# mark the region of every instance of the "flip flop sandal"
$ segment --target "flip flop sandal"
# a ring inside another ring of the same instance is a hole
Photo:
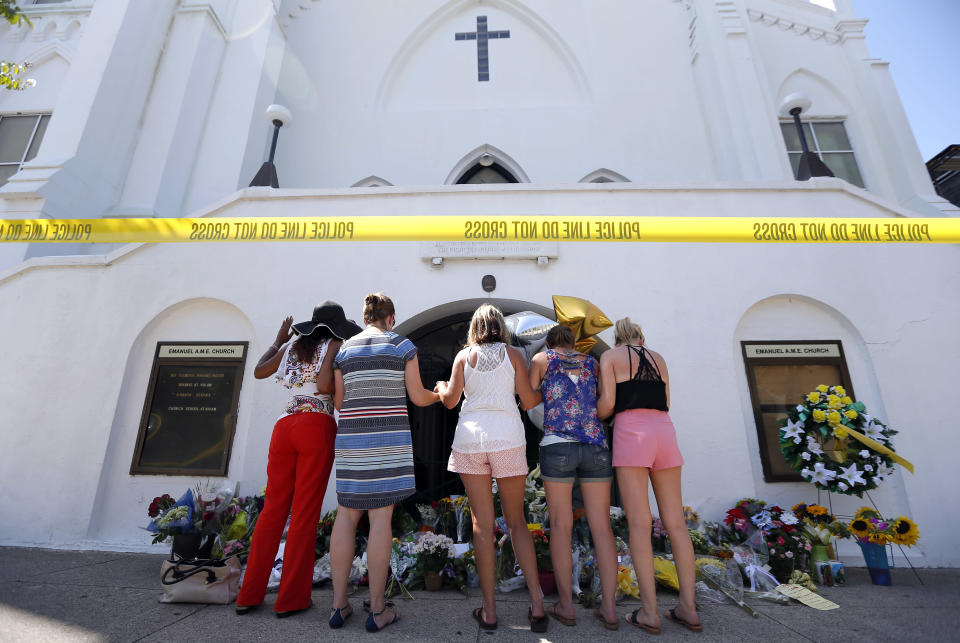
[[[392,609],[389,605],[385,605],[384,609],[379,612],[369,612],[365,625],[366,630],[372,633],[380,631],[393,624],[399,621],[400,617],[399,612],[393,609],[393,618],[382,626],[378,626],[374,617],[381,615],[388,609]]]
[[[547,608],[546,613],[555,619],[565,626],[571,626],[571,627],[576,625],[576,618],[569,618],[564,616],[557,611],[557,605],[554,605]]]
[[[641,623],[636,620],[636,615],[640,612],[641,608],[639,608],[631,613],[626,614],[624,618],[630,624],[640,628],[652,635],[657,635],[661,634],[661,627],[656,627]]]
[[[601,621],[605,629],[614,631],[619,629],[619,622],[615,621],[611,622],[606,620],[600,609],[596,609],[592,612],[596,618]]]
[[[489,623],[484,620],[482,614],[482,606],[475,609],[472,613],[473,618],[478,622],[480,628],[484,630],[496,630],[498,627],[498,622]]]
[[[702,632],[703,628],[701,624],[697,624],[691,623],[676,615],[675,608],[673,608],[666,612],[665,611],[665,616],[670,620],[685,627],[689,630],[695,632]]]
[[[528,620],[530,624],[531,632],[538,633],[543,633],[547,632],[549,619],[546,613],[541,617],[534,617],[532,614],[532,608],[528,608]]]

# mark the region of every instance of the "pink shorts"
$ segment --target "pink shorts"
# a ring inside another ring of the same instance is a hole
[[[683,466],[684,462],[677,443],[675,429],[667,412],[651,409],[632,409],[616,414],[613,433],[613,467],[644,467],[654,470]]]
[[[452,450],[448,463],[448,470],[460,474],[489,475],[494,478],[503,478],[517,476],[526,476],[528,472],[525,445],[513,448],[494,452],[464,453]]]

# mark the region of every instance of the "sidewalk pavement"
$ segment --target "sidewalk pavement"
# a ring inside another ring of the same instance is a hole
[[[328,585],[313,591],[314,608],[286,619],[275,619],[270,608],[276,596],[269,594],[263,609],[238,617],[231,605],[158,604],[161,556],[150,554],[10,548],[0,548],[0,641],[314,641],[362,641],[377,637],[363,630],[362,591],[351,600],[356,612],[343,630],[330,630],[326,623],[332,595]],[[893,587],[872,586],[864,568],[847,569],[847,585],[823,589],[821,594],[840,605],[840,609],[822,612],[797,604],[784,606],[758,601],[751,604],[761,616],[756,620],[734,605],[703,604],[700,613],[705,632],[696,634],[664,619],[661,640],[718,641],[933,641],[960,639],[960,569],[920,569],[921,584],[908,568],[893,570]],[[470,612],[481,603],[476,589],[467,597],[453,590],[435,593],[414,592],[415,600],[395,599],[403,618],[379,635],[381,640],[462,642],[523,641],[619,641],[643,639],[650,635],[621,621],[619,631],[606,631],[589,611],[577,606],[577,627],[566,627],[551,619],[546,635],[531,634],[526,617],[528,604],[523,591],[497,595],[500,627],[496,632],[480,631]],[[659,592],[661,611],[675,605],[675,593]],[[630,599],[617,607],[621,618],[638,604]]]

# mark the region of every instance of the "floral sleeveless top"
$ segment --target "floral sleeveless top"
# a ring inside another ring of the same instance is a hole
[[[329,346],[329,340],[323,341],[318,345],[311,361],[302,363],[293,347],[295,340],[287,345],[276,374],[276,380],[286,388],[290,389],[290,396],[284,407],[281,418],[291,415],[314,412],[334,416],[333,396],[316,393],[317,373]]]
[[[544,404],[544,433],[547,437],[552,435],[579,442],[606,446],[605,432],[597,414],[597,364],[595,359],[589,356],[582,358],[569,357],[549,348],[546,352],[547,366],[541,385]]]

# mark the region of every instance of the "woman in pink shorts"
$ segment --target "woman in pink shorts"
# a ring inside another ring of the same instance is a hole
[[[529,410],[541,402],[541,392],[531,389],[526,363],[520,351],[508,346],[509,336],[502,313],[490,304],[484,304],[477,309],[472,317],[468,334],[468,345],[455,357],[450,382],[437,382],[436,390],[447,408],[455,407],[463,392],[464,396],[447,469],[459,473],[469,499],[473,522],[473,541],[482,593],[482,606],[474,610],[473,616],[484,630],[497,628],[496,606],[494,596],[494,511],[491,479],[496,478],[500,493],[502,509],[516,557],[526,580],[531,602],[528,618],[533,632],[546,632],[547,620],[539,585],[534,545],[527,526],[524,504],[525,481],[527,473],[525,433],[514,396],[519,393],[522,407]]]
[[[669,416],[669,382],[666,364],[659,354],[645,348],[642,330],[627,318],[616,321],[615,334],[616,347],[601,355],[601,392],[597,409],[601,418],[615,413],[613,437],[613,462],[630,529],[630,550],[640,590],[642,607],[625,616],[627,622],[654,634],[659,634],[661,622],[657,609],[651,536],[652,516],[648,499],[648,484],[652,484],[661,519],[668,533],[678,573],[680,594],[678,606],[665,613],[666,617],[694,631],[702,631],[695,605],[695,570],[693,549],[683,514],[681,494],[681,469],[683,462],[677,443],[675,430]]]

